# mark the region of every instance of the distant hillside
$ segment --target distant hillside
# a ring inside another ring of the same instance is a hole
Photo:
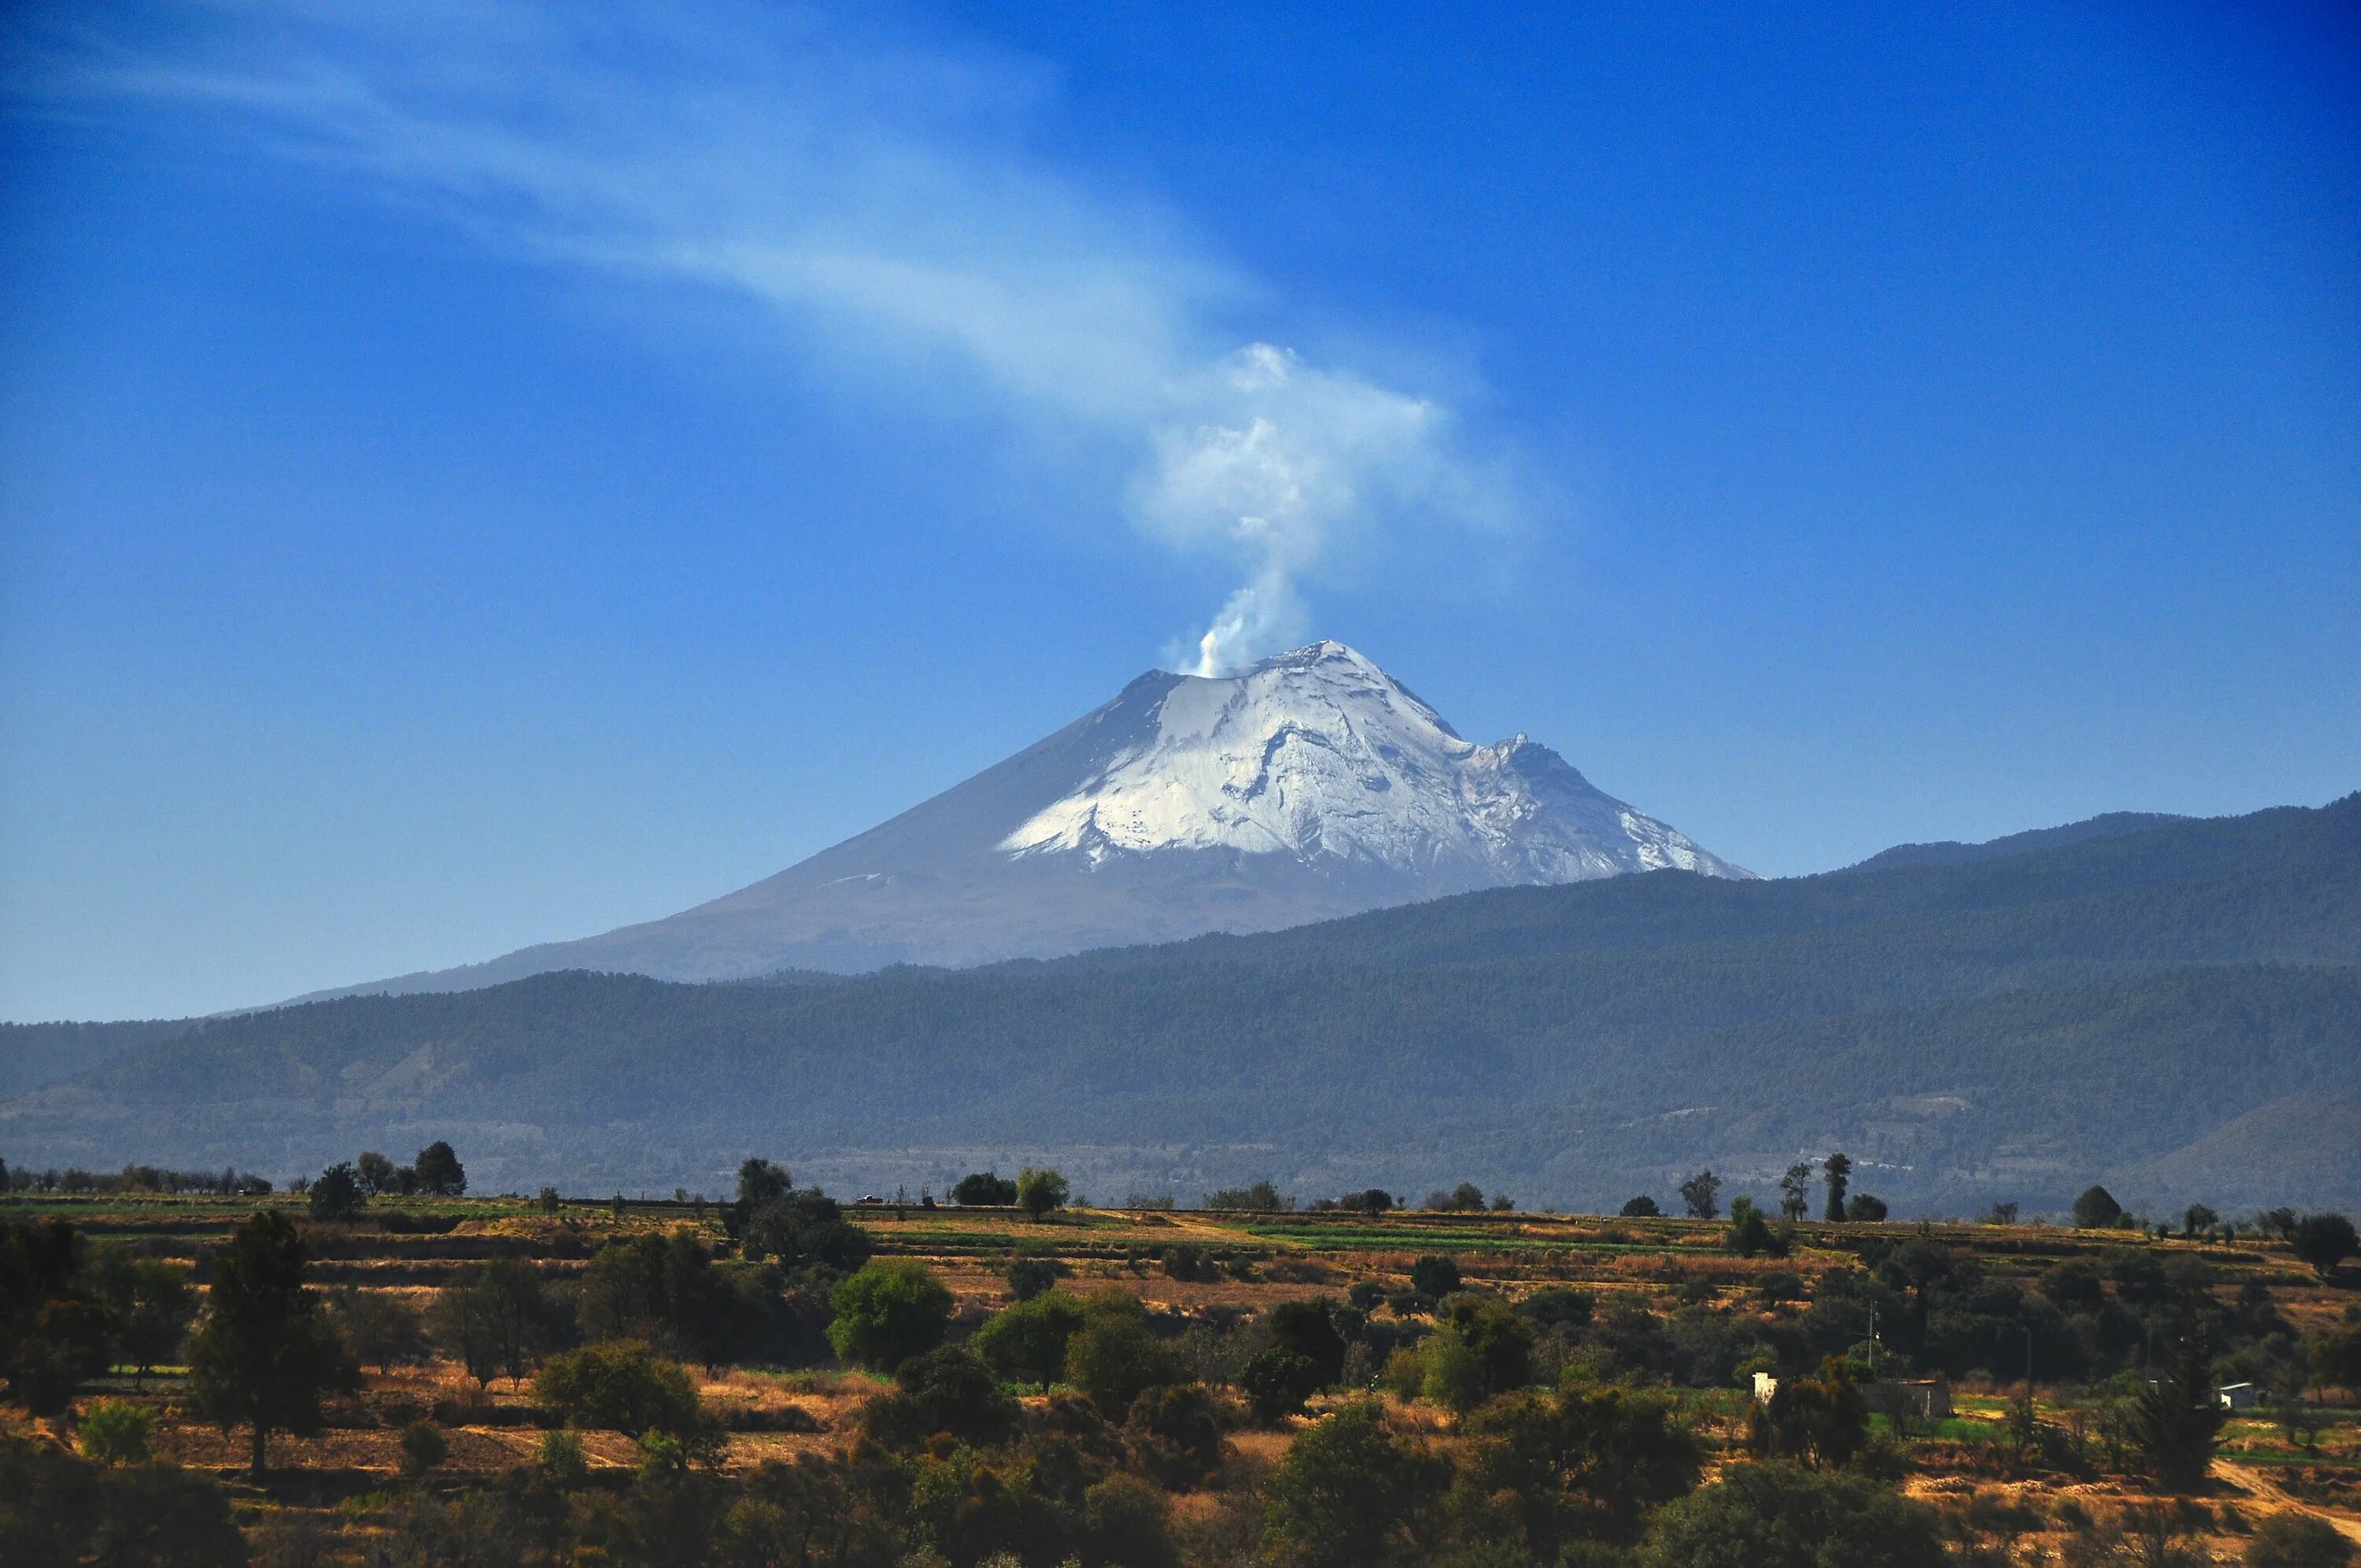
[[[2056,828],[2026,831],[1979,843],[1947,841],[1897,845],[1846,869],[1850,871],[1887,870],[1906,866],[1953,865],[2001,858],[2105,838],[2120,837],[2187,819],[2168,814],[2123,812],[2107,814]]]
[[[72,1076],[148,1045],[184,1034],[195,1025],[195,1019],[114,1023],[75,1023],[0,1024],[0,1098],[19,1094]]]
[[[1561,887],[1498,890],[1256,937],[1224,937],[965,971],[902,970],[821,983],[679,985],[634,977],[549,974],[476,992],[336,1000],[223,1020],[0,1107],[0,1150],[14,1163],[156,1161],[304,1170],[368,1145],[400,1153],[449,1135],[493,1184],[716,1190],[737,1157],[763,1151],[839,1186],[919,1185],[981,1164],[1050,1157],[1102,1199],[1269,1176],[1305,1194],[1380,1183],[1409,1193],[1465,1176],[1532,1202],[1613,1202],[1707,1163],[1759,1191],[1790,1161],[1842,1146],[1861,1164],[1861,1184],[1905,1207],[1965,1211],[1999,1198],[2052,1211],[2100,1177],[2134,1201],[2183,1201],[2186,1172],[2202,1172],[2217,1207],[2352,1201],[2361,1074],[2361,795],[2323,808],[2177,823],[1989,860],[1752,883],[1666,872]],[[2322,1157],[2245,1164],[2208,1153],[2232,1123],[2295,1096],[2313,1107],[2300,1134]]]

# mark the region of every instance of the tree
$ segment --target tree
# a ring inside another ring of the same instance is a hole
[[[942,1343],[952,1310],[950,1294],[921,1264],[908,1258],[873,1261],[837,1285],[829,1298],[836,1315],[827,1332],[840,1357],[873,1371],[892,1371],[903,1362]]]
[[[359,1365],[375,1367],[381,1375],[393,1365],[424,1360],[428,1348],[420,1310],[402,1296],[385,1290],[359,1290],[346,1286],[332,1299],[331,1306],[346,1343]]]
[[[548,1309],[539,1279],[530,1265],[512,1257],[464,1266],[437,1295],[432,1314],[435,1337],[482,1387],[502,1374],[520,1383],[545,1343]]]
[[[2202,1233],[2209,1233],[2220,1221],[2216,1211],[2202,1203],[2191,1203],[2184,1212],[2184,1235],[2193,1240]]]
[[[1888,1205],[1881,1199],[1869,1193],[1854,1193],[1848,1199],[1846,1215],[1849,1222],[1866,1223],[1883,1223],[1888,1216]]]
[[[1458,1290],[1461,1284],[1461,1275],[1455,1260],[1445,1255],[1426,1255],[1415,1259],[1410,1271],[1411,1288],[1420,1296],[1437,1300]]]
[[[1741,1257],[1752,1257],[1782,1250],[1763,1214],[1750,1196],[1741,1195],[1731,1204],[1731,1222],[1727,1245],[1731,1252]]]
[[[750,1212],[766,1203],[785,1198],[793,1189],[791,1172],[765,1157],[749,1157],[741,1163],[737,1177],[736,1202]]]
[[[342,1222],[357,1214],[365,1204],[367,1194],[351,1163],[338,1163],[328,1168],[309,1186],[309,1203],[312,1219],[325,1222]]]
[[[2077,1228],[2102,1229],[2113,1227],[2123,1215],[2121,1205],[2103,1186],[2094,1185],[2085,1190],[2073,1202],[2072,1212]]]
[[[1030,1300],[1053,1288],[1057,1280],[1069,1271],[1064,1264],[1050,1258],[1020,1256],[1011,1260],[1004,1275],[1012,1292],[1018,1301]]]
[[[973,1352],[963,1346],[942,1345],[907,1360],[897,1372],[897,1387],[869,1404],[863,1411],[863,1429],[887,1449],[906,1452],[921,1447],[939,1434],[948,1434],[953,1441],[981,1447],[1005,1441],[1017,1423],[1017,1403],[1001,1389],[996,1378]]]
[[[1481,1187],[1471,1181],[1462,1181],[1452,1190],[1448,1201],[1448,1208],[1455,1212],[1480,1212],[1485,1206],[1485,1198]]]
[[[850,1272],[870,1260],[874,1246],[866,1232],[844,1220],[840,1205],[816,1189],[796,1190],[763,1202],[750,1212],[736,1210],[725,1216],[725,1223],[736,1220],[741,1253],[751,1260],[775,1256],[788,1271],[817,1266],[833,1273]]]
[[[1681,1182],[1678,1190],[1684,1201],[1689,1218],[1710,1221],[1719,1215],[1718,1193],[1721,1185],[1720,1179],[1708,1168],[1701,1170]]]
[[[682,1440],[707,1432],[710,1426],[686,1374],[677,1364],[656,1357],[644,1343],[622,1341],[593,1345],[552,1357],[540,1370],[535,1382],[535,1399],[572,1423],[588,1429],[618,1431],[631,1438],[653,1431]]]
[[[1781,1179],[1781,1213],[1790,1223],[1800,1221],[1807,1213],[1809,1206],[1808,1190],[1813,1173],[1811,1164],[1800,1161],[1790,1166]]]
[[[1338,1200],[1337,1207],[1343,1211],[1370,1215],[1380,1215],[1389,1212],[1396,1206],[1392,1194],[1381,1189],[1371,1188],[1358,1192],[1348,1194]]]
[[[188,1267],[164,1259],[137,1257],[120,1248],[100,1248],[92,1260],[92,1271],[97,1290],[112,1315],[115,1342],[122,1359],[134,1366],[136,1387],[158,1364],[175,1360],[197,1306]]]
[[[1828,1155],[1822,1163],[1827,1196],[1825,1218],[1828,1223],[1841,1223],[1847,1218],[1846,1197],[1852,1168],[1850,1158],[1840,1151]]]
[[[961,1206],[1013,1206],[1017,1201],[1017,1183],[997,1176],[995,1171],[972,1173],[961,1178],[950,1190],[951,1200]]]
[[[1117,1290],[1097,1294],[1085,1302],[1085,1325],[1069,1340],[1065,1379],[1082,1390],[1108,1421],[1124,1421],[1137,1398],[1148,1388],[1191,1381],[1190,1369],[1176,1352],[1147,1332],[1137,1301]]]
[[[1653,1196],[1640,1195],[1628,1200],[1621,1207],[1620,1212],[1622,1217],[1658,1217],[1662,1211]]]
[[[1223,1449],[1222,1426],[1213,1402],[1202,1382],[1152,1386],[1136,1396],[1126,1418],[1126,1431],[1142,1469],[1165,1486],[1180,1491],[1202,1483],[1220,1469]]]
[[[1246,1365],[1238,1379],[1257,1420],[1274,1427],[1286,1418],[1302,1412],[1310,1397],[1322,1386],[1322,1371],[1310,1358],[1283,1345],[1273,1344],[1254,1355]]]
[[[413,1165],[419,1190],[433,1196],[454,1197],[463,1195],[467,1188],[465,1172],[451,1145],[445,1141],[437,1140],[420,1151]]]
[[[1263,1535],[1266,1560],[1280,1568],[1374,1568],[1400,1548],[1414,1547],[1412,1530],[1439,1497],[1449,1475],[1449,1462],[1394,1440],[1383,1429],[1379,1406],[1367,1401],[1355,1403],[1318,1421],[1292,1443],[1268,1484]]]
[[[441,1431],[432,1421],[419,1420],[411,1423],[403,1429],[399,1441],[403,1472],[413,1478],[422,1477],[444,1463],[448,1454],[448,1444]]]
[[[1030,1218],[1038,1223],[1069,1201],[1070,1188],[1067,1179],[1053,1168],[1021,1168],[1017,1180],[1017,1203]]]
[[[1867,1441],[1868,1410],[1846,1365],[1832,1357],[1824,1359],[1817,1378],[1782,1377],[1770,1400],[1754,1402],[1747,1410],[1748,1442],[1755,1453],[1767,1458],[1784,1458],[1813,1465],[1842,1465],[1858,1454]]]
[[[1855,1475],[1810,1472],[1783,1462],[1731,1464],[1719,1481],[1665,1507],[1640,1559],[1646,1568],[1938,1568],[1947,1562],[1938,1518],[1933,1510]]]
[[[2148,1475],[2161,1489],[2183,1496],[2201,1488],[2209,1471],[2218,1434],[2226,1418],[2215,1397],[2207,1331],[2192,1323],[2183,1334],[2174,1365],[2165,1376],[2143,1387],[2133,1399],[2129,1413],[2129,1441]]]
[[[304,1433],[319,1430],[322,1396],[357,1387],[357,1367],[322,1308],[319,1294],[302,1283],[311,1248],[281,1211],[267,1210],[253,1214],[214,1255],[205,1320],[191,1346],[189,1389],[192,1409],[225,1427],[245,1424],[252,1428],[250,1472],[258,1478],[265,1472],[268,1437],[275,1429]]]
[[[1495,1400],[1471,1417],[1464,1429],[1470,1440],[1466,1473],[1467,1488],[1477,1496],[1512,1497],[1521,1541],[1538,1563],[1557,1563],[1565,1548],[1578,1540],[1626,1545],[1637,1540],[1648,1512],[1696,1487],[1705,1448],[1664,1396],[1610,1387],[1593,1391],[1571,1390],[1559,1397],[1518,1392]]]
[[[2313,1267],[2321,1277],[2327,1277],[2357,1250],[2355,1225],[2341,1213],[2327,1212],[2306,1215],[2295,1224],[2291,1239],[2294,1252],[2300,1259]]]
[[[1085,1312],[1082,1301],[1064,1292],[1052,1290],[1004,1309],[989,1319],[969,1342],[973,1351],[1003,1378],[1016,1383],[1038,1383],[1045,1394],[1065,1365],[1069,1341],[1084,1327]]]
[[[390,1194],[398,1190],[397,1168],[390,1157],[378,1151],[365,1151],[355,1160],[355,1171],[364,1193],[370,1195]]]

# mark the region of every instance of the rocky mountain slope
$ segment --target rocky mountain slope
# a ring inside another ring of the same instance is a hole
[[[1257,932],[1488,887],[1561,883],[1664,868],[1740,879],[1751,875],[1596,787],[1556,754],[1521,735],[1494,745],[1472,744],[1370,660],[1341,643],[1322,641],[1218,680],[1153,671],[1060,732],[875,828],[742,890],[665,918],[581,940],[534,946],[480,965],[406,976],[325,995],[467,989],[568,968],[688,980],[741,979],[790,968],[852,972],[902,963],[957,966],[1179,938],[1212,931]]]

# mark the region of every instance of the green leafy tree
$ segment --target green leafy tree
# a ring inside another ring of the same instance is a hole
[[[534,1384],[535,1399],[573,1424],[589,1430],[612,1430],[635,1438],[653,1431],[683,1440],[708,1433],[712,1428],[686,1371],[677,1364],[656,1356],[647,1345],[631,1340],[588,1346],[551,1357],[539,1371]]]
[[[223,1490],[208,1478],[170,1466],[136,1464],[100,1468],[53,1444],[21,1437],[0,1437],[0,1563],[44,1568],[50,1564],[156,1565],[171,1568],[245,1568],[250,1557]]]
[[[102,1398],[83,1411],[75,1432],[77,1446],[84,1457],[104,1465],[142,1464],[148,1461],[156,1418],[153,1411],[126,1401]]]
[[[351,1163],[339,1163],[329,1167],[309,1185],[308,1197],[311,1217],[324,1222],[339,1222],[350,1219],[361,1211],[366,1201],[367,1194]]]
[[[1143,1324],[1137,1301],[1120,1292],[1107,1292],[1086,1300],[1086,1323],[1069,1342],[1065,1380],[1082,1389],[1108,1421],[1122,1422],[1138,1396],[1150,1387],[1191,1382],[1190,1369],[1176,1352],[1150,1334]]]
[[[2074,1201],[2072,1211],[2075,1225],[2083,1229],[2103,1229],[2114,1227],[2124,1213],[2120,1204],[2103,1186],[2094,1185],[2085,1190]]]
[[[874,1250],[869,1234],[844,1219],[840,1205],[816,1189],[796,1190],[766,1201],[749,1211],[739,1212],[737,1234],[742,1254],[750,1259],[775,1258],[786,1271],[818,1269],[833,1275],[850,1272],[868,1262]]]
[[[1125,1423],[1126,1434],[1141,1469],[1164,1486],[1185,1491],[1211,1478],[1221,1467],[1224,1445],[1220,1420],[1213,1400],[1202,1382],[1160,1385],[1144,1389],[1134,1398]]]
[[[1717,1482],[1665,1507],[1640,1559],[1643,1568],[1939,1568],[1948,1561],[1938,1518],[1931,1509],[1852,1475],[1811,1472],[1784,1462],[1732,1464]]]
[[[204,1323],[191,1343],[189,1390],[192,1409],[226,1428],[244,1424],[251,1429],[250,1470],[258,1478],[266,1469],[268,1436],[278,1429],[304,1434],[320,1429],[323,1396],[358,1387],[358,1370],[324,1309],[319,1294],[303,1284],[311,1249],[282,1212],[266,1209],[249,1217],[214,1256]]]
[[[1474,1498],[1511,1497],[1517,1535],[1537,1563],[1555,1563],[1567,1546],[1590,1540],[1621,1547],[1638,1541],[1649,1512],[1696,1487],[1704,1458],[1704,1446],[1663,1395],[1609,1388],[1569,1391],[1557,1397],[1520,1392],[1495,1400],[1476,1412],[1464,1428],[1470,1444],[1461,1489]]]
[[[1689,1218],[1710,1221],[1719,1215],[1718,1195],[1721,1185],[1720,1179],[1708,1168],[1693,1175],[1678,1185]]]
[[[136,1387],[157,1365],[176,1360],[198,1303],[187,1266],[164,1259],[136,1256],[120,1248],[104,1248],[93,1255],[92,1268],[95,1288],[112,1314],[115,1342],[121,1359],[134,1367]]]
[[[1070,1341],[1084,1327],[1086,1316],[1083,1302],[1064,1291],[1051,1290],[1002,1310],[985,1322],[970,1342],[975,1353],[1002,1377],[1011,1382],[1038,1384],[1045,1394],[1064,1367]]]
[[[1731,1204],[1731,1222],[1726,1245],[1732,1253],[1741,1257],[1752,1257],[1773,1253],[1778,1248],[1773,1232],[1760,1211],[1750,1197],[1741,1195]]]
[[[1410,1272],[1411,1288],[1420,1296],[1438,1300],[1458,1290],[1461,1284],[1461,1275],[1455,1259],[1444,1255],[1427,1255],[1415,1258]]]
[[[420,1151],[412,1168],[420,1192],[441,1197],[463,1196],[467,1189],[467,1179],[464,1169],[449,1142],[437,1140]]]
[[[1017,1201],[1017,1183],[1011,1179],[1000,1178],[993,1171],[969,1173],[951,1187],[950,1195],[953,1201],[961,1206],[1014,1206]]]
[[[1267,1485],[1263,1533],[1264,1559],[1277,1568],[1367,1568],[1419,1552],[1423,1544],[1421,1528],[1441,1496],[1451,1474],[1448,1461],[1392,1438],[1383,1428],[1379,1406],[1367,1401],[1351,1404],[1315,1423],[1291,1444]]]
[[[369,1195],[391,1194],[398,1190],[397,1168],[390,1157],[378,1151],[364,1151],[354,1163],[355,1173],[364,1192]]]
[[[2306,1215],[2294,1225],[2291,1240],[2295,1255],[2324,1278],[2333,1274],[2341,1264],[2355,1255],[2357,1248],[2355,1226],[2345,1216],[2336,1213],[2319,1213]]]
[[[413,1478],[422,1477],[443,1464],[448,1455],[448,1444],[440,1429],[431,1421],[420,1420],[404,1427],[399,1440],[403,1472]]]
[[[1348,1346],[1336,1324],[1334,1301],[1324,1297],[1276,1304],[1265,1314],[1263,1325],[1270,1345],[1296,1353],[1312,1362],[1319,1376],[1314,1388],[1332,1387],[1341,1380]]]
[[[2219,1214],[2215,1210],[2202,1203],[2191,1203],[2184,1211],[2184,1235],[2193,1240],[2202,1234],[2210,1232],[2219,1222]]]
[[[827,1332],[840,1357],[873,1371],[892,1371],[906,1360],[936,1347],[945,1337],[951,1311],[951,1294],[920,1264],[908,1258],[873,1261],[836,1286],[830,1299],[836,1316]]]
[[[1827,1358],[1817,1378],[1783,1377],[1770,1400],[1751,1405],[1747,1413],[1749,1444],[1757,1454],[1817,1465],[1842,1465],[1862,1452],[1868,1434],[1868,1410],[1847,1365],[1833,1358]]]
[[[1068,1179],[1053,1168],[1021,1168],[1017,1180],[1016,1202],[1031,1219],[1038,1222],[1067,1203],[1070,1194]]]
[[[1854,1193],[1847,1200],[1846,1217],[1850,1223],[1882,1223],[1888,1218],[1888,1205],[1881,1199],[1869,1193]]]
[[[906,1360],[898,1370],[895,1388],[872,1400],[863,1411],[863,1431],[890,1451],[910,1453],[939,1436],[978,1447],[1004,1442],[1016,1427],[1018,1405],[1001,1387],[993,1371],[966,1346],[942,1345]]]
[[[1620,1217],[1634,1218],[1652,1218],[1660,1216],[1661,1211],[1657,1201],[1651,1196],[1642,1194],[1626,1201],[1620,1210]]]
[[[792,1175],[787,1169],[766,1158],[750,1157],[741,1163],[737,1179],[736,1201],[749,1212],[786,1196],[793,1189]]]
[[[1053,1288],[1058,1280],[1069,1271],[1064,1264],[1050,1258],[1018,1256],[1009,1263],[1005,1276],[1013,1295],[1020,1301],[1030,1300]],[[1167,1273],[1171,1273],[1169,1253]]]
[[[1246,1364],[1239,1379],[1256,1420],[1266,1425],[1274,1425],[1304,1410],[1309,1398],[1323,1384],[1322,1369],[1307,1356],[1283,1345],[1274,1344],[1257,1353]]]
[[[1847,1217],[1846,1198],[1853,1164],[1848,1156],[1839,1151],[1827,1156],[1821,1164],[1827,1197],[1824,1217],[1828,1223],[1842,1223]]]

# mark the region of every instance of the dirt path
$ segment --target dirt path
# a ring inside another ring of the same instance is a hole
[[[2271,1508],[2272,1511],[2290,1509],[2321,1517],[2349,1540],[2361,1544],[2361,1518],[2290,1496],[2269,1475],[2267,1467],[2245,1465],[2216,1460],[2212,1475]]]

